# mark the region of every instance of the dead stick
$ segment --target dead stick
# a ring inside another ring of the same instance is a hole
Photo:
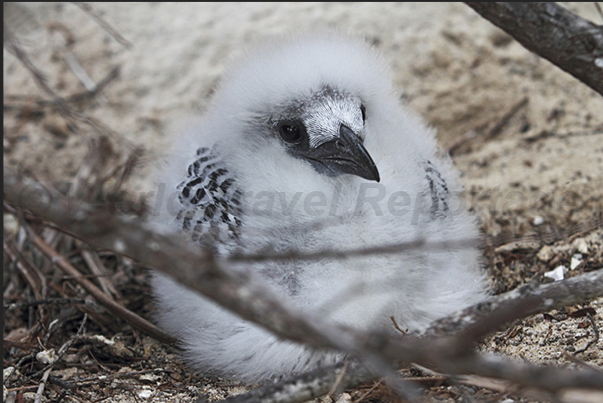
[[[121,44],[127,48],[131,48],[133,45],[131,42],[127,40],[116,30],[97,13],[95,12],[89,4],[82,2],[74,2],[72,3],[78,7],[94,19],[96,20],[99,25],[117,41]]]
[[[552,2],[467,2],[466,4],[473,9],[483,17],[509,34],[528,50],[548,60],[558,67],[572,75],[603,96],[603,28],[574,14],[562,7]]]
[[[173,344],[176,340],[143,318],[137,315],[116,302],[104,293],[91,282],[82,276],[82,274],[52,248],[33,231],[29,231],[29,235],[32,242],[42,253],[48,257],[65,273],[70,276],[99,302],[117,316],[130,324],[136,328],[141,330],[161,341],[166,343]]]
[[[524,97],[510,108],[488,132],[485,137],[485,139],[489,140],[497,136],[501,132],[503,128],[510,119],[520,110],[527,105],[529,101],[528,97]]]

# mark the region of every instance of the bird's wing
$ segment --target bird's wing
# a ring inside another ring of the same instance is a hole
[[[239,238],[239,228],[241,224],[241,210],[240,206],[241,192],[237,186],[236,181],[229,171],[227,166],[214,148],[202,147],[197,150],[196,159],[188,166],[186,179],[177,186],[180,208],[177,218],[184,232],[190,234],[192,242],[201,244],[210,243],[215,246],[216,242],[224,244],[234,244]]]
[[[431,213],[432,218],[443,217],[448,213],[449,209],[448,201],[450,194],[447,184],[445,180],[431,161],[425,159],[424,164],[425,176],[428,188],[427,192],[431,200],[430,215]]]

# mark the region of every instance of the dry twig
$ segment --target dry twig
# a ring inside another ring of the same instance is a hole
[[[591,272],[559,282],[555,282],[538,286],[527,285],[498,296],[492,297],[482,303],[475,305],[453,315],[434,322],[424,334],[432,336],[440,336],[460,331],[466,328],[468,324],[476,323],[480,319],[492,314],[496,309],[516,303],[528,298],[537,298],[536,304],[532,305],[522,313],[521,317],[542,313],[555,309],[576,304],[581,302],[603,296],[603,269]]]
[[[76,334],[61,346],[52,362],[50,362],[46,368],[31,375],[32,378],[43,371],[43,375],[37,391],[35,397],[34,403],[39,403],[47,381],[54,366],[65,354],[70,346],[82,335],[85,328],[87,317],[85,314],[84,317]]]
[[[589,318],[590,323],[593,330],[593,339],[592,339],[587,343],[585,347],[574,352],[574,355],[584,352],[590,348],[593,345],[598,342],[599,338],[599,332],[592,313],[587,313],[587,317]]]
[[[108,33],[117,41],[121,44],[127,48],[130,48],[134,45],[129,41],[127,40],[105,20],[97,13],[95,12],[89,4],[82,2],[73,2],[77,6],[90,16]]]
[[[58,111],[67,122],[72,130],[76,128],[78,123],[82,123],[90,127],[102,136],[106,136],[114,139],[125,148],[131,151],[140,149],[133,145],[130,141],[92,117],[84,113],[75,110],[67,103],[65,99],[58,95],[54,89],[50,87],[46,76],[32,61],[28,54],[19,44],[18,40],[8,27],[4,26],[4,45],[23,65],[31,75],[36,84],[44,94],[48,95],[56,106]]]
[[[20,309],[27,308],[33,306],[49,304],[57,304],[61,305],[66,304],[84,304],[88,303],[83,299],[79,298],[48,298],[50,299],[37,300],[21,303],[13,303],[4,305],[4,311],[10,311],[16,309]]]
[[[45,108],[58,106],[55,102],[42,99],[31,99],[31,96],[25,96],[8,94],[3,97],[10,102],[8,103],[3,103],[3,111],[21,110],[28,109],[29,113],[38,111]],[[111,70],[104,78],[97,83],[93,91],[85,91],[63,98],[65,102],[69,104],[79,102],[89,98],[97,94],[110,83],[119,77],[120,71],[119,66]]]
[[[512,105],[503,115],[488,131],[485,136],[485,140],[490,140],[495,137],[498,136],[504,127],[509,121],[518,112],[528,104],[529,98],[526,96],[521,99]]]
[[[174,339],[151,323],[132,312],[116,302],[109,296],[99,289],[91,282],[82,276],[77,269],[70,264],[64,257],[60,255],[31,229],[28,233],[32,243],[45,255],[51,259],[62,271],[71,276],[80,285],[87,291],[102,305],[109,309],[113,314],[129,323],[133,326],[151,335],[157,339],[169,344],[174,343]]]

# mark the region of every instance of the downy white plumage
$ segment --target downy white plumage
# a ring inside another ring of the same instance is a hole
[[[227,262],[231,253],[343,251],[422,240],[428,245],[478,238],[475,220],[464,210],[454,169],[449,159],[439,156],[433,131],[399,101],[383,59],[365,42],[333,32],[322,32],[277,39],[259,46],[242,56],[226,73],[201,123],[184,134],[158,179],[163,195],[175,194],[175,199],[158,204],[166,207],[156,222],[161,229],[185,235],[186,241],[210,249]],[[237,270],[250,270],[262,278],[282,298],[314,315],[362,330],[381,328],[394,332],[390,315],[404,328],[420,331],[432,321],[485,298],[487,291],[476,248],[442,247],[411,248],[394,254],[355,256],[351,258],[229,264]],[[300,372],[337,361],[339,354],[318,351],[278,338],[161,275],[156,273],[153,280],[160,325],[182,341],[184,360],[202,372],[252,382]]]

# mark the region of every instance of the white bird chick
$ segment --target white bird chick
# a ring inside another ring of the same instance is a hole
[[[476,226],[457,194],[456,174],[449,160],[438,156],[434,132],[399,102],[383,59],[365,42],[332,32],[322,32],[271,41],[244,55],[225,75],[201,124],[183,135],[178,152],[171,157],[158,182],[166,186],[164,194],[176,193],[175,211],[161,213],[161,227],[184,234],[189,241],[212,250],[229,265],[256,273],[281,297],[312,315],[360,330],[386,329],[393,332],[392,315],[401,327],[416,331],[426,328],[430,322],[479,301],[488,294],[477,248],[452,247],[453,242],[479,238]],[[335,362],[342,357],[335,353],[315,350],[277,337],[157,273],[153,280],[160,325],[182,342],[184,360],[201,372],[252,382],[298,373]],[[397,253],[357,255],[346,259],[332,258],[228,263],[228,256],[237,253],[249,254],[356,250],[419,241],[425,242],[426,247],[408,248]]]

